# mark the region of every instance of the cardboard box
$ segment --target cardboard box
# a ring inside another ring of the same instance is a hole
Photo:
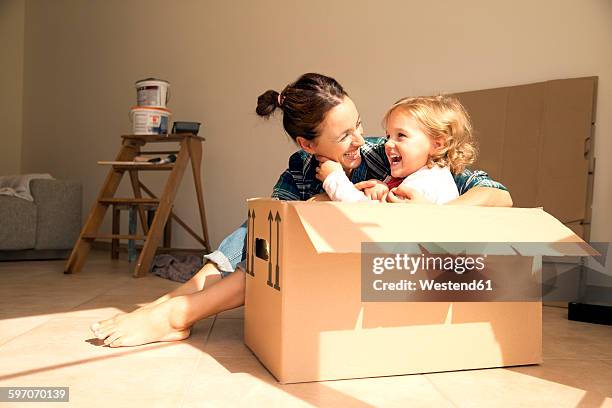
[[[281,383],[288,383],[533,364],[542,362],[542,331],[541,302],[361,302],[361,242],[549,242],[551,253],[559,254],[556,242],[576,242],[572,250],[563,250],[568,255],[583,255],[587,253],[580,238],[543,210],[533,209],[393,204],[314,202],[289,202],[267,199],[248,200],[249,218],[245,311],[245,343]],[[530,267],[538,268],[542,262],[537,255]]]
[[[479,157],[473,168],[486,170],[493,179],[501,181],[511,192],[515,207],[541,207],[574,230],[582,239],[589,240],[593,182],[595,163],[593,153],[596,113],[597,77],[578,78],[562,79],[516,86],[465,92],[455,94],[468,110],[473,123],[479,148]]]

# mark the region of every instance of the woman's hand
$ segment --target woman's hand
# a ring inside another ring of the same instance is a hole
[[[490,187],[479,187],[477,186],[470,189],[456,199],[448,202],[447,205],[465,205],[488,206],[511,207],[514,205],[510,193],[507,191]]]
[[[375,200],[385,202],[388,194],[389,190],[388,186],[380,180],[371,179],[373,180],[369,180],[355,184],[355,187],[360,190],[371,200]]]
[[[307,201],[317,201],[315,202],[324,201],[331,201],[330,197],[326,194],[328,193],[320,193],[318,194],[317,194],[308,199]]]
[[[333,172],[339,170],[344,171],[341,164],[322,156],[318,156],[315,158],[319,161],[319,165],[316,169],[316,178],[322,182],[324,182],[327,177]]]
[[[428,200],[419,192],[413,188],[407,186],[401,185],[397,187],[392,189],[388,193],[387,198],[387,202],[398,203],[404,203],[427,204],[434,204]]]

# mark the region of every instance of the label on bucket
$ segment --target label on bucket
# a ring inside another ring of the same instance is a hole
[[[168,115],[153,112],[142,111],[133,113],[133,133],[137,135],[148,134],[166,134],[168,129]]]
[[[160,86],[143,86],[137,88],[137,100],[139,106],[161,106],[165,105],[165,100],[162,105],[161,98]]]

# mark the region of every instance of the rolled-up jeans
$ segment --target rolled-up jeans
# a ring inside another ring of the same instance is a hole
[[[247,224],[246,220],[239,228],[234,231],[223,240],[219,246],[219,248],[213,252],[204,256],[205,260],[208,260],[214,262],[221,273],[223,278],[236,270],[237,266],[238,267],[245,271],[246,249]]]

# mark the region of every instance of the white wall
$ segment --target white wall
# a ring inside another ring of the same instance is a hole
[[[0,122],[1,126],[0,137],[0,176],[4,175],[19,174],[21,170],[22,134],[23,75],[24,41],[25,0],[1,0],[0,5]]]
[[[599,76],[595,188],[592,239],[612,241],[612,117],[608,114],[612,108],[612,4],[607,0],[480,1],[444,2],[342,0],[284,1],[106,1],[28,0],[26,10],[23,165],[25,171],[50,171],[57,177],[80,179],[84,184],[84,213],[88,212],[106,172],[94,162],[115,157],[121,135],[129,132],[128,110],[135,102],[134,81],[151,75],[171,81],[174,119],[203,121],[201,135],[206,136],[203,174],[210,231],[215,245],[246,217],[245,198],[268,195],[294,147],[282,133],[279,117],[265,123],[253,113],[258,95],[269,88],[280,89],[302,73],[312,71],[333,75],[343,84],[358,105],[368,134],[380,134],[380,118],[394,100],[407,95],[473,90],[579,76]],[[198,225],[190,177],[186,178],[176,208],[192,225]],[[190,238],[177,232],[177,245],[193,246]]]

